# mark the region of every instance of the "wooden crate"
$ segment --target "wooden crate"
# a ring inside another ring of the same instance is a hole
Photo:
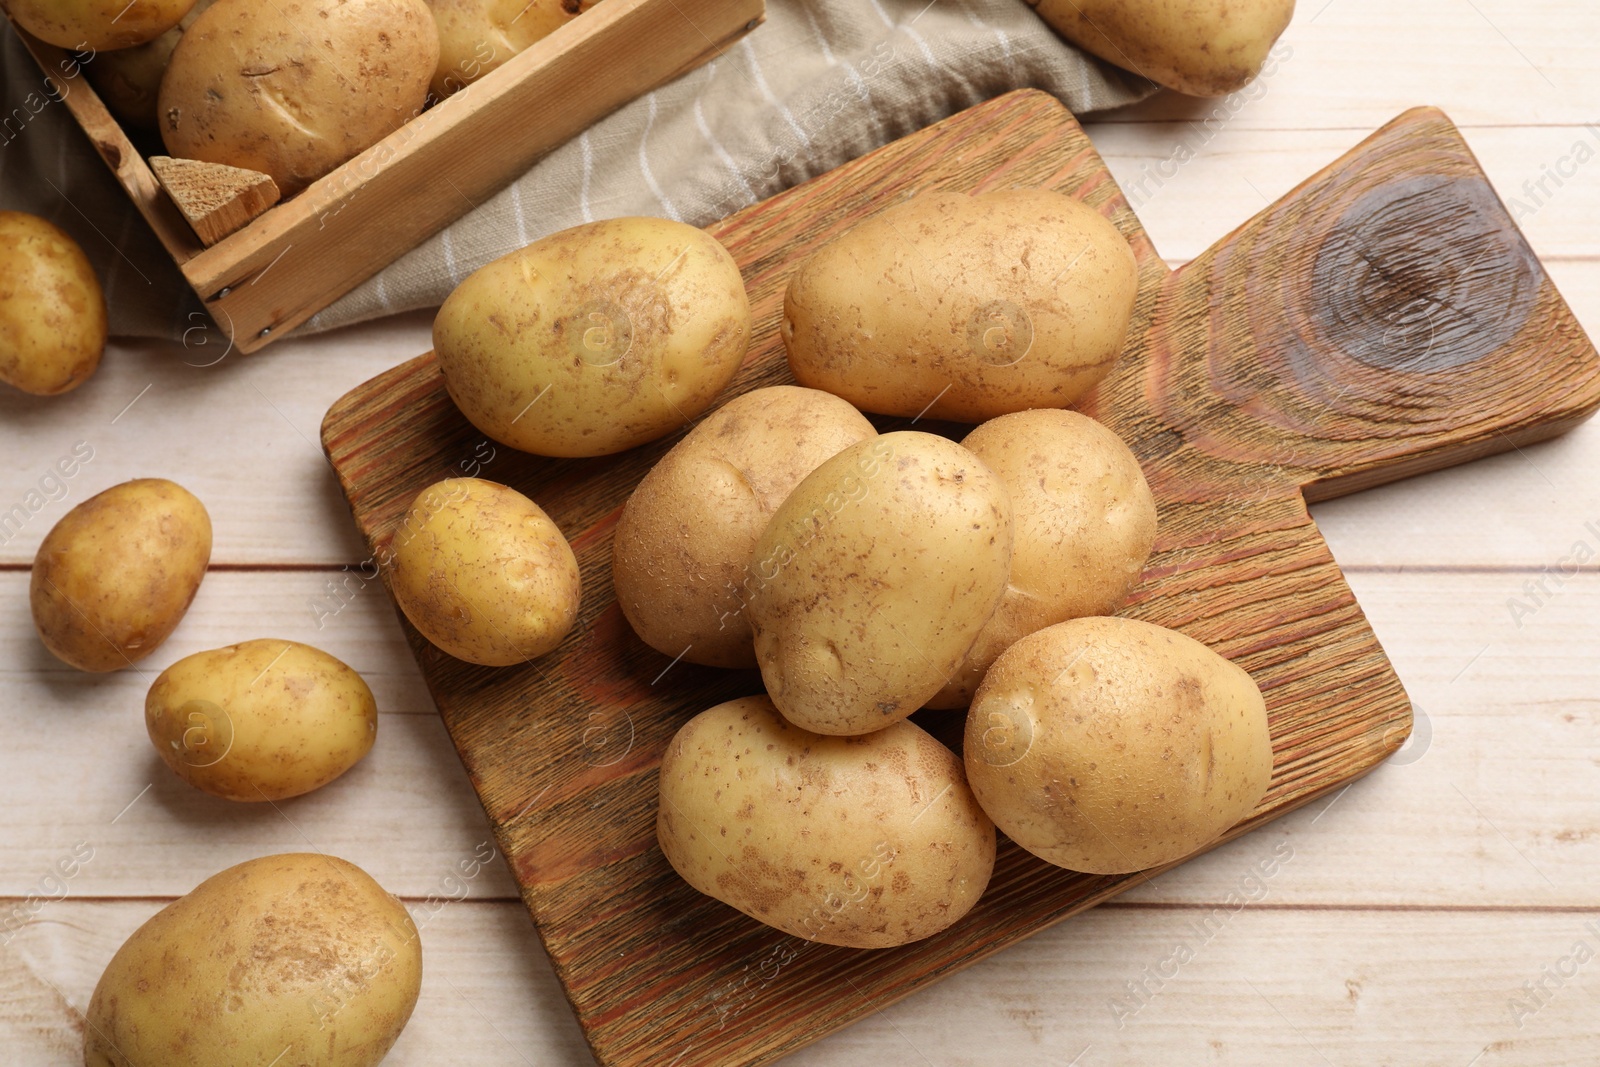
[[[204,246],[164,191],[144,158],[73,63],[71,54],[16,30],[58,93],[224,332],[240,351],[253,352],[278,339],[525,172],[534,161],[622,105],[716,56],[764,20],[765,0],[604,0],[485,77],[442,102],[290,199],[209,248]]]

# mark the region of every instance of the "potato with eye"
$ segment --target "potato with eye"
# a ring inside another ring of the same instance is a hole
[[[160,89],[158,108],[162,138],[172,156],[236,166],[268,174],[287,198],[375,144],[422,111],[440,47],[433,17],[424,0],[219,0],[187,29],[172,55]]]
[[[554,649],[574,626],[581,601],[581,580],[576,557],[561,531],[538,505],[513,489],[483,479],[457,478],[441,481],[420,493],[385,554],[394,597],[409,621],[433,644],[459,659],[480,665],[505,666],[532,660]]]
[[[178,23],[194,4],[195,0],[5,0],[5,6],[11,16],[23,29],[44,41],[62,48],[88,52],[99,52],[133,47],[155,39]]]
[[[1014,538],[1010,576],[1002,602],[949,683],[927,705],[933,708],[967,707],[992,662],[1013,643],[1030,633],[1072,618],[1114,614],[1140,579],[1156,533],[1156,504],[1136,458],[1114,431],[1077,412],[1040,409],[1003,416],[976,427],[961,443],[1004,480],[1012,501]]]
[[[310,853],[264,856],[221,871],[157,913],[129,937],[107,964],[85,1012],[84,1067],[375,1067],[394,1045],[415,1008],[421,987],[422,953],[418,930],[405,907],[359,867],[338,857]]]
[[[809,473],[844,448],[876,436],[876,430],[853,406],[827,393],[791,386],[773,386],[738,396],[704,419],[647,474],[626,502],[613,539],[612,575],[619,605],[640,638],[663,654],[712,667],[745,668],[757,666],[745,604],[753,579],[748,566],[755,544],[774,512]]]
[[[991,879],[996,847],[994,828],[965,785],[960,759],[920,727],[903,721],[865,737],[822,737],[787,723],[764,696],[719,704],[686,723],[669,744],[661,765],[657,837],[666,859],[691,886],[774,928],[809,941],[856,948],[886,948],[910,943],[949,928],[973,907]]]
[[[173,53],[184,32],[215,0],[198,0],[178,25],[145,44],[98,54],[82,67],[96,92],[120,122],[145,130],[154,131],[159,129],[157,104],[161,82]]]
[[[432,92],[441,100],[503,65],[506,61],[566,24],[599,0],[430,0],[441,44],[439,61],[431,85]]]
[[[435,349],[449,393],[465,416],[485,435],[512,447],[548,457],[585,457],[611,454],[667,436],[706,411],[742,365],[751,333],[749,302],[739,268],[725,248],[701,229],[668,220],[642,217],[603,220],[556,233],[488,264],[464,280],[441,306],[433,330]]]
[[[1210,844],[1252,812],[1265,794],[1273,771],[1272,744],[1263,696],[1249,674],[1192,638],[1159,626],[1129,619],[1096,617],[1067,621],[1022,638],[994,662],[977,693],[966,722],[964,752],[968,781],[985,811],[1014,842],[1048,863],[1089,874],[1129,874],[1174,862]]]
[[[835,393],[863,410],[882,414],[977,422],[1024,409],[1069,406],[1107,374],[1122,352],[1137,292],[1138,268],[1131,247],[1114,225],[1094,209],[1071,197],[1045,189],[1012,189],[976,194],[931,191],[890,207],[822,246],[794,273],[786,293],[781,329],[791,370],[799,384]]]
[[[789,495],[765,528],[750,559],[753,584],[748,607],[758,663],[772,701],[790,722],[815,733],[851,736],[885,728],[916,711],[945,685],[1003,598],[1012,554],[1012,508],[1005,484],[972,453],[940,436],[903,430],[862,441],[823,463]]]
[[[105,672],[132,665],[158,649],[183,618],[205,575],[213,545],[210,518],[201,502],[177,484],[163,479],[141,479],[119,484],[75,506],[48,533],[35,556],[30,585],[30,602],[35,626],[45,646],[58,658],[82,671]]]
[[[158,754],[181,779],[214,796],[242,802],[272,802],[308,793],[334,780],[360,761],[373,746],[378,724],[376,703],[362,676],[335,657],[307,645],[280,639],[258,639],[188,656],[164,670],[148,690],[145,707],[147,732]]]
[[[68,392],[83,384],[97,369],[106,344],[108,328],[107,307],[100,281],[81,247],[69,235],[40,217],[18,212],[0,211],[0,380],[33,395],[52,396]]]

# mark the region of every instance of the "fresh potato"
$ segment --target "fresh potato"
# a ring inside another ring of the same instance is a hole
[[[733,668],[756,667],[751,628],[744,611],[749,561],[757,540],[776,509],[808,473],[846,447],[876,436],[873,426],[852,406],[831,394],[792,386],[773,386],[738,396],[702,421],[645,476],[624,507],[614,538],[612,573],[619,605],[639,636],[659,652],[699,664]]]
[[[171,56],[184,32],[215,0],[197,0],[178,25],[142,45],[99,54],[82,66],[97,94],[122,123],[144,130],[155,131],[159,128],[157,104],[160,86]]]
[[[790,494],[764,530],[751,557],[748,606],[757,657],[771,699],[787,719],[804,729],[830,735],[861,734],[886,727],[916,711],[945,685],[997,607],[1005,589],[1012,551],[1012,517],[1009,496],[1002,481],[969,451],[939,436],[904,430],[857,443],[822,464]]]
[[[751,327],[747,296],[737,264],[717,240],[695,227],[656,218],[620,218],[585,224],[550,236],[488,264],[467,278],[445,301],[435,321],[433,341],[448,390],[466,417],[482,432],[507,445],[545,456],[574,457],[612,454],[667,435],[703,413],[736,373],[746,353]]]
[[[391,585],[398,604],[412,624],[432,643],[459,659],[480,665],[505,666],[533,659],[557,647],[574,625],[581,600],[580,574],[574,553],[559,529],[533,501],[506,486],[476,478],[454,478],[437,483],[420,493],[392,542]]]
[[[1067,39],[1100,58],[1183,93],[1203,97],[1223,96],[1242,88],[1257,74],[1276,40],[1288,26],[1294,13],[1294,0],[1117,0],[1037,0],[1037,14]]]
[[[91,998],[83,1026],[85,1067],[372,1067],[382,1060],[410,1019],[421,988],[422,956],[417,928],[403,905],[361,869],[343,859],[313,853],[276,855],[248,861],[212,876],[138,928],[110,960]]]
[[[34,624],[46,648],[63,661],[84,671],[105,672],[132,665],[155,651],[178,626],[206,574],[212,546],[211,522],[202,503],[181,487],[165,479],[141,479],[119,484],[75,506],[44,538],[33,563],[30,596]]]
[[[1263,697],[1249,674],[1190,637],[1155,625],[1121,618],[1084,618],[1058,624],[1021,639],[995,661],[978,692],[967,718],[964,750],[967,775],[977,799],[998,827],[1019,845],[1053,865],[1095,874],[1129,873],[1171,863],[1205,847],[1252,812],[1269,785],[1274,758]]]
[[[1067,407],[1107,374],[1122,351],[1137,290],[1137,267],[1131,248],[1114,226],[1098,212],[1069,196],[1043,189],[1013,189],[980,194],[929,192],[884,210],[818,249],[795,273],[787,290],[782,330],[791,369],[800,384],[835,393],[867,412],[974,422],[1029,408]]]
[[[1055,409],[1039,409],[1003,416],[974,428],[961,443],[1000,477],[1007,487],[1013,505],[1014,543],[1009,583],[1000,605],[950,682],[928,704],[934,708],[967,707],[990,665],[1006,648],[1025,635],[1071,618],[1114,614],[1140,579],[1156,532],[1156,505],[1136,458],[1115,433],[1082,414]]]
[[[434,95],[443,99],[504,64],[507,60],[561,27],[598,0],[430,0],[441,44],[439,61],[431,86]]]
[[[101,285],[83,250],[70,236],[42,218],[20,212],[0,211],[0,381],[32,394],[49,396],[71,391],[87,380],[98,367],[107,340],[107,307]]]
[[[308,793],[340,776],[368,753],[375,739],[378,722],[374,696],[360,675],[341,661],[313,647],[280,639],[259,639],[191,655],[168,667],[149,688],[145,706],[147,731],[159,755],[179,777],[209,794],[233,801],[275,801]]]
[[[100,52],[137,46],[156,38],[178,24],[196,0],[5,0],[4,4],[11,16],[25,30],[50,44],[83,52]]]
[[[914,723],[901,721],[863,738],[820,737],[787,723],[764,696],[730,701],[695,716],[671,741],[661,763],[657,836],[666,858],[690,885],[764,923],[805,940],[856,948],[887,948],[916,941],[948,928],[970,911],[990,881],[996,848],[994,828],[965,785],[960,759]]]
[[[173,53],[161,86],[158,105],[162,138],[171,155],[251,169],[271,176],[284,196],[291,196],[388,135],[422,110],[440,46],[432,15],[424,0],[219,0],[189,27]]]

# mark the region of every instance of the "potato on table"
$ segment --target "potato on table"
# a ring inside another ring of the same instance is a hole
[[[42,218],[21,212],[0,211],[0,380],[30,394],[49,396],[67,392],[84,383],[98,367],[107,339],[107,307],[101,284],[82,249],[69,235]]]
[[[1067,869],[1097,874],[1131,873],[1176,861],[1211,843],[1253,811],[1267,789],[1273,769],[1273,753],[1264,698],[1248,673],[1190,637],[1152,624],[1121,618],[1086,618],[1065,622],[1022,638],[992,665],[969,711],[963,747],[967,775],[976,797],[1001,831],[1037,857]]]
[[[4,0],[4,6],[22,28],[44,41],[62,48],[90,52],[98,52],[133,47],[152,40],[178,24],[196,0]]]
[[[661,765],[657,837],[669,862],[694,888],[786,933],[811,941],[856,948],[889,948],[928,937],[954,924],[972,908],[990,881],[995,855],[995,829],[968,791],[959,758],[915,724],[906,721],[861,738],[823,737],[788,724],[765,697],[751,697],[720,704],[689,721],[670,742]]]
[[[612,577],[620,607],[642,640],[662,653],[705,665],[735,668],[756,666],[746,602],[752,580],[748,567],[758,536],[792,490],[821,463],[854,443],[877,436],[874,428],[852,405],[827,393],[791,386],[773,386],[736,397],[704,419],[646,475],[624,506],[613,541]]]

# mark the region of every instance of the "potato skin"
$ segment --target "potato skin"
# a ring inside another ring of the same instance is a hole
[[[127,667],[153,653],[181,622],[205,575],[212,548],[212,527],[203,504],[180,486],[165,479],[141,479],[119,484],[77,505],[47,534],[36,555],[30,585],[30,602],[35,626],[45,646],[67,664],[89,672],[107,672]]]
[[[1035,8],[1041,18],[1072,42],[1114,65],[1133,71],[1178,92],[1201,97],[1222,97],[1243,87],[1259,73],[1270,49],[1292,20],[1295,0],[1039,0]]]
[[[445,98],[500,66],[528,47],[566,24],[598,0],[430,0],[440,39],[440,56],[430,89],[436,97]]]
[[[1013,505],[1014,543],[1010,576],[1003,600],[950,682],[927,705],[933,708],[967,707],[994,658],[1023,636],[1074,617],[1113,615],[1140,580],[1156,534],[1156,505],[1136,457],[1113,431],[1079,413],[1055,409],[1039,409],[1003,416],[974,428],[962,442],[1005,482]]]
[[[994,828],[965,785],[960,759],[919,727],[904,720],[865,737],[842,738],[814,735],[785,722],[767,698],[758,696],[723,703],[691,719],[670,742],[661,766],[657,838],[669,862],[694,888],[786,933],[811,941],[856,948],[887,948],[922,939],[950,927],[972,908],[990,881],[996,849]]]
[[[116,117],[124,124],[151,131],[159,130],[157,106],[160,86],[171,56],[184,32],[215,0],[198,0],[177,25],[142,45],[98,54],[83,68],[96,92]]]
[[[966,770],[973,791],[995,824],[1019,845],[1050,864],[1093,874],[1126,874],[1174,862],[1205,846],[1250,814],[1265,793],[1272,774],[1273,756],[1264,699],[1248,673],[1187,636],[1152,624],[1121,618],[1084,618],[1058,624],[1021,639],[995,661],[978,692],[967,718],[964,747]]]
[[[107,339],[107,307],[100,281],[80,246],[69,235],[40,217],[18,212],[0,211],[0,380],[31,394],[49,396],[71,391],[89,379],[99,365]]]
[[[6,0],[5,6],[19,25],[38,38],[62,48],[97,52],[133,47],[154,39],[178,23],[193,4],[194,0],[39,0]]]
[[[86,1012],[84,1067],[213,1067],[223,1063],[243,1067],[373,1067],[382,1060],[409,1020],[421,989],[422,955],[417,928],[404,907],[355,864],[322,854],[282,854],[248,861],[214,875],[147,921],[118,949],[99,981]],[[275,1060],[291,1047],[295,1055]]]
[[[1107,219],[1072,197],[1042,189],[1011,189],[975,195],[933,191],[889,208],[821,247],[796,271],[786,293],[782,330],[791,369],[800,384],[833,392],[864,410],[893,415],[975,422],[1030,408],[1068,406],[1108,373],[1122,351],[1137,290],[1137,267],[1130,245]]]
[[[577,561],[568,542],[547,514],[528,498],[505,486],[484,479],[454,478],[437,483],[420,493],[392,542],[391,587],[401,610],[424,637],[451,655],[479,665],[506,666],[536,658],[557,647],[574,625],[581,602],[581,580]]]
[[[709,666],[741,668],[756,667],[752,633],[744,608],[750,556],[767,522],[793,489],[821,463],[849,446],[876,436],[876,430],[853,406],[830,394],[793,386],[776,386],[752,391],[728,402],[701,422],[646,475],[624,506],[613,541],[612,573],[618,603],[643,641],[662,653]]]
[[[433,331],[436,352],[450,394],[466,417],[486,435],[512,447],[545,456],[570,457],[608,455],[666,436],[706,410],[739,369],[747,349],[751,327],[748,299],[740,272],[728,251],[703,230],[668,220],[642,217],[604,220],[561,231],[484,266],[461,283],[440,308]]]
[[[308,793],[339,777],[368,753],[375,740],[378,722],[374,696],[358,673],[336,658],[311,646],[280,639],[259,639],[187,656],[166,669],[149,688],[145,708],[147,731],[158,754],[179,777],[205,792],[229,800],[249,802],[275,801]]]
[[[974,455],[940,436],[903,430],[858,443],[823,463],[790,494],[763,532],[752,556],[753,586],[748,607],[758,662],[771,699],[788,720],[806,730],[829,735],[861,734],[886,727],[916,711],[948,681],[1002,599],[1013,549],[1011,504],[1003,482]]]
[[[219,0],[187,29],[172,55],[161,87],[158,105],[162,138],[171,155],[251,169],[270,175],[287,198],[377,142],[421,112],[438,55],[438,37],[431,12],[423,0]]]

